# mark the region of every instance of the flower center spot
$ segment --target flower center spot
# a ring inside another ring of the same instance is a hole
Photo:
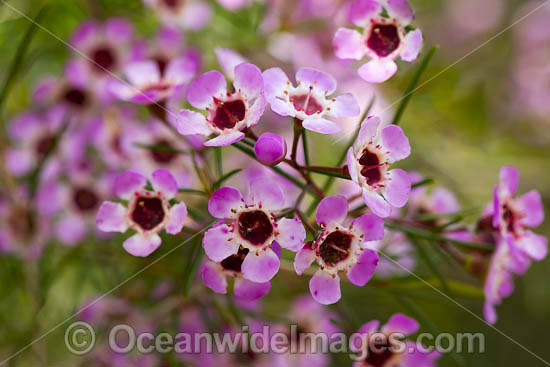
[[[242,264],[245,258],[249,251],[248,249],[241,247],[238,252],[237,254],[232,255],[225,259],[220,262],[222,263],[220,263],[225,270],[227,270],[235,272],[240,273],[241,271]]]
[[[291,96],[290,100],[293,104],[294,108],[298,111],[302,111],[309,116],[323,111],[323,106],[312,96],[310,91],[310,93],[301,95],[297,95]]]
[[[368,185],[373,186],[381,181],[382,177],[381,167],[384,165],[380,163],[378,155],[369,151],[369,150],[365,148],[359,160],[359,164],[363,167],[360,172],[362,176],[366,179]]]
[[[214,100],[217,105],[215,115],[212,121],[214,125],[220,129],[230,129],[234,128],[237,123],[241,121],[245,118],[246,110],[245,105],[243,101],[239,99],[232,101],[221,101],[215,98]]]
[[[109,71],[113,68],[116,62],[115,56],[111,49],[107,46],[103,46],[96,49],[92,52],[92,57],[90,58],[94,61],[94,66],[97,70],[102,72]]]
[[[371,33],[367,41],[367,46],[379,56],[382,57],[388,56],[398,48],[400,44],[400,40],[397,27],[392,24],[374,24]]]
[[[177,155],[173,150],[173,148],[168,141],[164,139],[160,139],[155,143],[156,147],[150,151],[153,159],[154,160],[159,163],[165,164],[169,163],[175,159]]]
[[[369,342],[367,358],[363,361],[363,365],[368,366],[377,367],[381,367],[385,366],[388,361],[393,357],[393,353],[390,345],[387,341],[383,342],[382,341],[374,343],[374,348],[372,348]]]
[[[163,204],[161,199],[157,197],[141,197],[141,196],[137,198],[136,203],[131,215],[132,220],[144,230],[150,230],[154,228],[162,222],[165,216]]]
[[[65,91],[64,95],[63,96],[63,100],[75,106],[80,107],[85,106],[87,102],[87,97],[85,92],[79,88],[72,87]]]
[[[259,210],[246,212],[241,213],[238,219],[238,227],[240,235],[247,241],[256,246],[262,245],[273,234],[273,226],[267,214]]]
[[[99,199],[95,192],[89,189],[80,187],[74,189],[73,194],[73,200],[79,210],[83,212],[88,212],[94,210],[97,206],[99,202]]]
[[[328,235],[319,248],[319,256],[323,259],[324,263],[330,266],[333,266],[344,260],[345,260],[349,257],[352,241],[352,236],[346,233],[339,231],[334,231]]]

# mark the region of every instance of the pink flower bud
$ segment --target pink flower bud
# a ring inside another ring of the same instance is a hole
[[[286,157],[287,147],[285,140],[280,136],[274,133],[268,132],[261,135],[257,141],[254,147],[254,151],[256,155],[258,161],[266,165],[276,165],[282,161]]]

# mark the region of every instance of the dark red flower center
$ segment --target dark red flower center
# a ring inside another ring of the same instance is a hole
[[[70,87],[72,88],[67,89],[63,95],[63,100],[77,107],[82,107],[86,105],[88,99],[86,94],[82,89],[74,87]]]
[[[296,95],[291,97],[290,100],[293,104],[294,108],[298,111],[303,111],[307,116],[322,112],[324,108],[311,94],[304,94],[302,95]]]
[[[180,7],[183,1],[179,0],[162,0],[162,1],[166,7],[173,9],[176,9]]]
[[[160,54],[154,57],[153,58],[153,59],[157,64],[159,68],[160,74],[160,75],[164,75],[164,73],[168,64],[169,60],[168,62],[167,58]]]
[[[250,243],[257,246],[263,245],[268,238],[273,234],[273,226],[270,219],[267,214],[257,209],[256,211],[244,212],[239,215],[238,222],[238,229],[241,236]]]
[[[359,164],[363,167],[360,172],[363,177],[365,177],[367,184],[371,186],[376,184],[381,181],[382,176],[381,167],[384,165],[380,163],[378,155],[369,151],[367,148],[365,148],[359,160]]]
[[[45,135],[41,137],[40,137],[36,143],[35,146],[35,152],[37,153],[39,157],[43,157],[50,152],[51,149],[53,149],[55,142],[55,137],[51,135]]]
[[[109,46],[102,46],[97,48],[92,52],[91,57],[93,61],[95,69],[102,72],[109,71],[114,68],[116,62],[116,58],[114,53]]]
[[[94,210],[97,206],[99,202],[99,199],[95,192],[87,188],[81,187],[76,187],[73,191],[73,200],[79,210],[83,212],[88,212]]]
[[[363,362],[363,366],[380,367],[384,367],[385,365],[394,355],[391,349],[391,346],[386,339],[386,341],[382,341],[373,343],[369,343],[368,350],[367,358]]]
[[[225,259],[220,262],[222,263],[220,263],[225,270],[233,271],[238,273],[242,272],[241,271],[242,264],[245,258],[249,251],[248,249],[241,247],[238,252],[237,254],[232,255]]]
[[[504,204],[502,208],[503,213],[502,216],[505,223],[506,229],[509,233],[511,233],[515,236],[519,235],[518,234],[518,227],[519,223],[518,221],[520,216],[511,208],[506,204]]]
[[[339,231],[335,231],[330,233],[319,247],[319,256],[323,259],[324,263],[330,266],[333,266],[346,259],[349,258],[352,241],[352,235]]]
[[[228,101],[224,102],[214,98],[217,105],[215,114],[213,120],[213,124],[220,129],[230,129],[234,128],[237,123],[241,121],[245,118],[246,111],[246,107],[243,101],[239,99],[232,101]]]
[[[400,44],[400,40],[398,32],[398,28],[392,24],[374,24],[370,36],[367,41],[367,46],[376,53],[379,57],[384,57],[389,55],[398,48]]]
[[[163,204],[161,199],[157,197],[138,197],[136,201],[135,207],[132,212],[131,215],[132,220],[137,224],[144,230],[150,230],[154,228],[163,221],[165,214]]]
[[[177,156],[177,152],[174,152],[174,148],[171,146],[170,142],[164,139],[159,139],[155,144],[155,148],[150,151],[153,159],[158,163],[165,164],[169,163],[174,160]]]

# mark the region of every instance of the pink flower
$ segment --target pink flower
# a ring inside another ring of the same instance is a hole
[[[144,0],[144,3],[156,11],[158,15],[165,24],[172,26],[177,26],[182,28],[196,31],[208,25],[211,19],[211,8],[207,1],[195,0]]]
[[[419,325],[417,321],[401,313],[392,315],[385,325],[379,327],[380,323],[378,320],[373,320],[366,323],[359,329],[357,333],[362,335],[361,345],[357,345],[359,340],[356,341],[356,347],[366,348],[360,355],[365,358],[354,362],[353,367],[374,366],[379,367],[402,366],[429,367],[436,367],[436,360],[441,356],[437,351],[428,352],[422,344],[413,342],[408,340],[403,340],[404,348],[399,354],[396,349],[397,346],[390,343],[398,338],[411,335],[418,331]]]
[[[347,226],[343,224],[348,212],[348,206],[347,199],[343,196],[330,196],[323,199],[317,208],[316,217],[317,224],[323,228],[322,232],[313,243],[307,243],[297,254],[294,261],[295,270],[300,276],[315,260],[320,268],[310,280],[309,287],[314,299],[323,304],[331,304],[336,302],[341,298],[339,272],[344,271],[351,283],[358,286],[364,286],[372,276],[379,262],[379,257],[377,252],[366,247],[366,242],[382,239],[384,234],[384,223],[379,217],[370,213],[358,217]]]
[[[327,97],[336,91],[337,82],[331,75],[309,68],[300,68],[296,74],[296,86],[292,85],[285,73],[279,68],[272,68],[264,71],[265,93],[272,110],[280,115],[294,117],[303,121],[302,126],[309,130],[324,134],[331,134],[339,132],[341,128],[335,123],[325,117],[337,118],[359,116],[360,108],[352,94],[348,93],[334,98]]]
[[[234,92],[228,92],[225,77],[220,72],[213,70],[202,74],[190,84],[187,93],[187,98],[190,104],[195,108],[206,112],[206,116],[198,112],[186,109],[181,110],[179,118],[176,122],[177,131],[183,135],[202,135],[207,136],[214,134],[218,136],[205,142],[204,146],[226,146],[243,139],[245,134],[241,131],[257,124],[265,109],[264,84],[261,72],[255,65],[248,63],[240,63],[235,69]]]
[[[393,76],[397,70],[397,65],[394,60],[401,56],[402,60],[410,62],[416,59],[423,42],[422,34],[418,29],[409,31],[408,27],[413,18],[413,11],[407,0],[356,0],[350,7],[350,21],[355,25],[364,29],[362,33],[348,28],[339,28],[334,37],[333,46],[337,57],[343,59],[350,59],[361,60],[366,54],[371,60],[361,66],[358,71],[359,76],[370,83],[381,83]]]
[[[171,234],[176,234],[181,231],[187,214],[187,208],[183,202],[176,204],[172,206],[169,201],[175,197],[178,191],[177,182],[168,170],[159,169],[152,173],[151,182],[153,190],[146,189],[147,179],[137,172],[127,171],[118,176],[115,182],[115,193],[120,199],[128,201],[127,207],[122,204],[109,201],[103,202],[97,214],[96,223],[100,230],[106,232],[125,232],[129,227],[137,233],[124,241],[123,246],[126,251],[135,256],[146,257],[158,248],[162,241],[158,234],[162,229]]]
[[[263,164],[268,165],[276,165],[285,159],[287,151],[287,146],[285,140],[279,135],[274,133],[266,132],[260,136],[254,146],[254,151],[256,155],[257,160]]]
[[[301,248],[306,235],[300,220],[296,218],[292,219],[285,218],[277,220],[274,213],[284,207],[285,199],[282,191],[272,180],[259,179],[250,183],[249,193],[245,200],[238,189],[231,187],[224,187],[216,191],[209,200],[208,209],[211,215],[224,221],[207,231],[203,240],[203,247],[208,257],[215,262],[222,262],[234,255],[245,256],[240,268],[243,278],[256,283],[267,283],[278,271],[280,263],[278,254],[273,250],[279,247],[273,245],[275,241],[282,247],[294,251]]]
[[[410,179],[406,172],[400,169],[389,170],[390,164],[410,156],[410,146],[407,138],[400,127],[395,125],[389,125],[382,128],[378,117],[371,116],[363,121],[357,140],[347,153],[347,162],[350,175],[353,181],[362,188],[363,198],[367,206],[377,215],[381,217],[391,216],[392,208],[401,208],[406,204],[411,190],[411,184]]]

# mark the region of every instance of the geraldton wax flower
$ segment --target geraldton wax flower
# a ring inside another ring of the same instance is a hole
[[[179,133],[183,135],[201,135],[208,136],[213,134],[217,136],[205,142],[204,146],[226,146],[243,139],[245,135],[242,131],[257,124],[265,109],[266,101],[264,95],[264,84],[261,72],[255,65],[248,63],[241,63],[234,68],[235,79],[233,83],[234,91],[228,91],[224,75],[214,69],[201,75],[189,85],[187,92],[187,98],[191,106],[199,110],[205,111],[205,115],[196,111],[185,109],[181,110],[176,125]]]
[[[372,276],[379,262],[379,257],[377,251],[367,248],[366,242],[382,239],[384,234],[384,224],[382,219],[371,213],[365,214],[355,219],[348,225],[343,225],[348,213],[348,202],[344,196],[330,196],[324,198],[320,203],[316,212],[316,222],[323,229],[321,233],[313,243],[307,243],[297,254],[294,261],[295,270],[299,275],[315,261],[319,264],[319,269],[310,280],[309,287],[314,299],[323,304],[331,304],[336,302],[341,298],[339,272],[344,271],[351,283],[357,286],[364,286]]]
[[[187,213],[186,205],[182,202],[176,204],[172,206],[169,201],[174,198],[178,191],[178,186],[176,181],[169,171],[162,169],[152,172],[151,183],[153,190],[146,189],[147,179],[139,173],[127,171],[118,176],[115,181],[115,194],[121,199],[128,202],[126,206],[120,203],[108,201],[103,202],[99,209],[96,219],[96,224],[101,231],[108,232],[125,232],[129,227],[137,233],[124,241],[123,246],[126,251],[135,256],[146,257],[157,249],[161,243],[161,239],[158,234],[162,229],[171,234],[178,234],[182,229]]]
[[[351,59],[360,60],[366,56],[371,59],[358,69],[359,76],[370,83],[382,83],[394,75],[397,70],[397,65],[394,61],[399,57],[406,62],[413,62],[417,57],[423,42],[422,34],[419,29],[411,30],[409,25],[414,17],[413,11],[407,0],[357,0],[350,6],[350,21],[356,26],[362,28],[362,32],[353,29],[343,28],[338,29],[333,40],[333,46],[337,57],[343,59]]]
[[[284,193],[272,180],[264,179],[258,179],[251,182],[248,195],[245,199],[237,188],[229,187],[224,187],[216,191],[209,200],[208,209],[211,215],[223,221],[206,232],[203,239],[203,247],[207,256],[214,262],[222,262],[235,254],[244,257],[239,269],[243,277],[253,282],[262,283],[269,281],[278,271],[280,264],[279,256],[273,249],[280,246],[273,246],[275,241],[282,247],[296,252],[302,247],[306,235],[304,227],[299,219],[284,218],[277,220],[274,213],[283,208],[285,201]]]
[[[328,97],[336,91],[337,81],[330,75],[311,68],[300,68],[296,74],[296,86],[292,85],[285,73],[279,68],[271,68],[263,72],[266,97],[273,111],[280,115],[294,117],[302,121],[302,125],[305,129],[324,134],[334,134],[341,130],[340,126],[327,118],[355,117],[360,114],[359,105],[351,93],[346,93],[334,98]]]
[[[390,164],[410,156],[410,148],[409,141],[399,126],[393,125],[381,127],[379,117],[368,117],[362,124],[357,139],[352,147],[348,150],[347,157],[348,170],[352,180],[361,187],[365,204],[377,215],[381,217],[391,216],[392,208],[401,208],[406,204],[411,190],[411,182],[407,173],[400,169],[389,170]]]

